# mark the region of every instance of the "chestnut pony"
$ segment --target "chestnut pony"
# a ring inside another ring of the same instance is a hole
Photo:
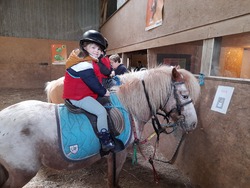
[[[0,187],[5,188],[20,188],[29,182],[37,173],[42,166],[44,166],[58,170],[73,170],[83,168],[101,159],[99,154],[93,155],[86,159],[76,162],[72,162],[66,159],[62,156],[59,144],[56,116],[55,109],[58,104],[44,102],[33,100],[28,100],[10,106],[0,111]],[[134,120],[133,132],[136,132],[139,139],[147,121],[160,109],[170,116],[173,122],[176,122],[180,116],[184,117],[181,126],[184,131],[191,131],[195,129],[197,124],[197,116],[194,106],[194,102],[198,99],[200,92],[200,87],[196,78],[189,72],[183,69],[178,69],[164,66],[134,73],[129,73],[125,75],[121,75],[120,78],[123,84],[116,89],[116,95],[124,107]],[[116,168],[113,168],[113,157],[112,153],[106,156],[108,164],[108,187],[119,187],[118,182],[119,175],[127,156],[127,147],[125,149],[117,153],[115,159]],[[132,135],[129,141],[130,145],[133,143],[135,135]]]

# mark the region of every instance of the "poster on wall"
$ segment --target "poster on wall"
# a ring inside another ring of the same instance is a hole
[[[211,110],[216,111],[221,113],[226,114],[229,104],[231,100],[232,95],[234,90],[234,87],[222,86],[218,86],[211,109]]]
[[[55,64],[65,63],[65,62],[67,58],[67,50],[66,45],[62,44],[52,44],[51,47],[52,59],[52,63]]]
[[[145,30],[147,31],[154,28],[159,26],[162,25],[162,14],[163,4],[163,0],[148,0],[147,4],[146,17],[146,26]]]

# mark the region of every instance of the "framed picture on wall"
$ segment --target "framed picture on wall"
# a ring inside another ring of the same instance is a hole
[[[65,44],[52,44],[51,46],[51,50],[52,64],[65,64],[67,57],[67,49]]]
[[[180,67],[189,71],[191,71],[191,55],[187,54],[157,54],[157,64],[159,65],[163,64],[171,66],[177,66],[179,65]]]
[[[147,31],[154,28],[159,26],[162,25],[162,20],[163,8],[163,4],[164,4],[163,0],[148,0],[147,4],[146,17],[146,25],[145,30]]]

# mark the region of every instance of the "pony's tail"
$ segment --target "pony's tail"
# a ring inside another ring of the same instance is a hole
[[[48,103],[52,103],[52,101],[49,94],[51,90],[52,82],[54,81],[48,81],[47,83],[46,81],[45,88],[45,92],[47,97],[47,101]]]
[[[7,180],[9,176],[8,172],[7,171],[4,167],[4,165],[3,167],[0,163],[0,187],[4,186],[3,185]]]

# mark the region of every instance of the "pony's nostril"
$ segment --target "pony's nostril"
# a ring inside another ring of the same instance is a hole
[[[194,129],[196,128],[196,123],[195,122],[191,125],[192,129]]]

